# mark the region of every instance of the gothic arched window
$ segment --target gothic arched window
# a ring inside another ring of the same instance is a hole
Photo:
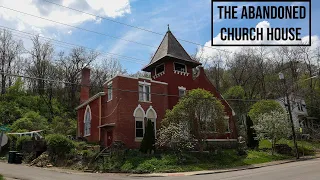
[[[86,108],[85,114],[84,117],[84,136],[90,136],[91,124],[91,119],[92,119],[90,106],[88,105]]]

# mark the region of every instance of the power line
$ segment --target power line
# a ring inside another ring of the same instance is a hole
[[[52,82],[56,82],[60,83],[85,87],[93,87],[95,86],[89,85],[82,85],[78,83],[67,82],[67,81],[54,80],[46,78],[33,77],[24,75],[12,74],[8,73],[0,72],[0,74],[4,74],[8,76],[20,77],[23,78],[39,80],[47,81]],[[213,98],[195,98],[198,99],[216,99],[226,101],[246,102],[250,102],[252,103],[257,102],[263,100],[276,100],[274,99],[227,99],[215,97]],[[149,93],[150,95],[154,95],[172,97],[176,97],[181,98],[181,96],[177,95],[170,94],[164,93]],[[112,90],[124,92],[139,93],[141,92],[137,90],[129,90],[117,88],[112,87]],[[320,107],[312,106],[311,107],[310,105],[306,107],[316,108],[319,109]],[[295,102],[296,101],[290,100],[291,102]],[[105,88],[108,89],[110,88]]]
[[[24,75],[15,74],[0,72],[0,74],[5,74],[3,75],[18,77],[30,79],[47,81],[51,82],[55,82],[72,85],[88,87],[94,87],[96,86],[88,85],[82,85],[78,83],[67,82],[67,81],[54,80],[46,78],[33,77]],[[237,101],[252,102],[256,102],[262,100],[260,99],[228,99],[213,97],[216,99],[230,101]],[[178,95],[176,95],[164,93],[148,93],[151,95],[165,96],[172,97],[181,97]],[[117,88],[112,87],[112,90],[115,90],[125,92],[139,93],[141,91],[135,90],[129,90],[125,89]],[[211,98],[197,98],[200,99],[213,99]]]
[[[147,29],[132,25],[118,21],[114,20],[113,19],[104,17],[94,14],[83,11],[70,7],[62,5],[58,3],[55,3],[51,1],[45,0],[43,0],[43,1],[68,9],[85,14],[96,17],[113,22],[119,24],[132,28],[138,29],[144,31],[158,35],[164,36],[165,34],[153,31]],[[207,48],[215,49],[219,51],[225,51],[223,52],[234,53],[227,50],[215,48],[210,46],[206,46],[199,43],[193,42],[191,41],[178,38],[177,39],[177,40],[185,42],[196,45]]]
[[[4,8],[13,11],[17,12],[30,16],[34,17],[48,21],[49,21],[66,26],[81,30],[100,35],[110,37],[115,39],[119,39],[123,41],[124,41],[141,45],[154,48],[158,48],[157,47],[147,44],[134,41],[126,39],[124,39],[120,37],[107,34],[95,31],[80,27],[71,25],[64,23],[49,19],[38,16],[24,12],[14,9],[2,6],[0,6],[2,8]]]
[[[117,56],[129,59],[137,60],[141,62],[138,64],[144,65],[148,63],[144,60],[133,57],[122,55],[115,53],[106,52],[102,51],[98,51],[92,48],[76,44],[64,41],[57,40],[52,38],[49,38],[42,36],[39,35],[40,38],[46,39],[48,40],[57,42],[73,46],[80,47],[95,51],[96,52],[98,52],[102,54],[108,54]],[[31,36],[36,36],[35,34],[26,32],[24,31],[14,29],[4,26],[2,26],[0,25],[1,28],[9,30],[12,32],[13,31],[19,32],[24,34],[33,35]],[[132,62],[138,63],[139,62],[131,61]]]
[[[14,36],[25,39],[32,41],[32,36],[30,36],[26,35],[25,37],[20,35],[14,34],[12,35]],[[75,48],[73,47],[59,44],[55,44],[56,47],[71,49],[71,50]],[[144,65],[144,63],[140,63],[135,61],[124,59],[120,59],[122,60],[135,63],[139,64]],[[110,56],[107,55],[99,54],[100,57],[108,59]],[[58,42],[54,42],[52,43],[56,43]],[[119,61],[121,60],[116,59]],[[29,37],[26,37],[27,36]],[[112,59],[112,56],[111,57]]]

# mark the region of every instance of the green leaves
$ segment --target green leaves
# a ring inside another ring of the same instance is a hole
[[[46,136],[47,147],[50,154],[59,156],[64,157],[71,152],[71,150],[75,148],[75,145],[72,140],[69,139],[65,136],[58,134],[53,134]]]
[[[225,94],[224,97],[228,99],[244,99],[245,97],[245,92],[243,88],[244,87],[238,86],[233,86],[229,88]]]
[[[226,127],[226,121],[224,118],[224,107],[219,100],[216,99],[210,92],[203,89],[195,89],[188,91],[187,95],[180,99],[177,105],[174,106],[172,110],[167,110],[165,118],[162,123],[162,128],[159,134],[168,133],[168,139],[174,139],[173,136],[177,134],[170,131],[177,128],[181,125],[185,125],[188,132],[193,138],[197,139],[199,144],[206,139],[208,133],[212,132],[225,133]],[[177,124],[172,126],[171,123]]]
[[[43,130],[48,128],[48,124],[47,119],[42,116],[39,113],[31,111],[27,113],[23,116],[23,117],[14,122],[11,127],[12,131],[15,132],[19,130],[20,129],[24,129],[30,131],[39,130]]]
[[[257,122],[258,118],[258,116],[263,115],[261,114],[269,113],[273,111],[284,112],[284,110],[278,102],[274,100],[262,100],[257,102],[251,107],[251,108],[248,114],[254,123],[255,124]]]

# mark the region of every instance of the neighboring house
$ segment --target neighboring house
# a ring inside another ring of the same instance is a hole
[[[315,123],[316,118],[310,117],[308,115],[306,104],[304,99],[301,97],[292,94],[289,96],[292,114],[292,118],[294,123],[295,128],[313,128],[316,122]],[[288,111],[288,107],[286,98],[282,98],[284,97],[277,99],[277,100],[280,104],[285,110],[287,113]]]
[[[146,122],[149,118],[154,125],[155,130],[159,129],[161,120],[164,118],[166,110],[171,109],[178,103],[180,97],[186,94],[189,89],[201,88],[209,91],[216,97],[220,99],[225,108],[225,119],[228,125],[228,129],[224,135],[217,135],[214,131],[211,135],[211,141],[223,141],[227,139],[230,141],[236,141],[237,135],[233,111],[229,105],[211,83],[205,74],[204,70],[199,62],[192,60],[185,50],[170,31],[168,30],[150,63],[142,69],[144,71],[151,72],[151,79],[142,77],[138,78],[119,75],[105,82],[103,91],[89,98],[90,74],[90,70],[86,67],[82,72],[81,103],[76,109],[78,113],[78,121],[77,136],[86,138],[90,142],[97,142],[104,146],[110,146],[113,141],[121,141],[129,148],[138,148],[145,132]],[[198,73],[194,74],[192,70],[198,66]]]

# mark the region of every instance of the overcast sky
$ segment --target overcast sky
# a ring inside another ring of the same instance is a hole
[[[0,0],[0,21],[0,25],[21,31],[37,34],[50,38],[84,46],[101,51],[133,57],[130,59],[113,55],[113,57],[119,59],[122,64],[131,74],[139,70],[150,61],[150,58],[162,40],[163,36],[144,31],[119,24],[96,17],[84,14],[49,3],[43,0]],[[183,39],[198,43],[202,45],[211,46],[211,17],[210,0],[49,0],[56,3],[76,9],[94,14],[131,25],[143,28],[163,34],[167,31],[167,24],[170,24],[170,29],[178,39]],[[274,20],[221,20],[217,18],[217,12],[215,9],[214,28],[214,42],[219,43],[217,38],[220,27],[236,27],[245,26],[251,27],[260,26],[265,27],[288,26],[299,26],[303,27],[303,38],[308,39],[308,22],[299,20],[294,21]],[[319,43],[320,26],[317,22],[320,15],[320,1],[312,0],[312,37],[315,43]],[[185,42],[181,42],[189,54],[196,54],[199,46]],[[64,25],[53,22],[54,21],[95,31],[105,34],[106,36],[77,29]],[[208,57],[218,51],[206,47],[203,50]],[[57,51],[68,51],[67,45],[55,44],[57,47]],[[27,37],[25,34],[14,32],[16,38]],[[30,40],[24,38],[24,43],[26,47],[30,47]],[[223,48],[234,51],[241,47],[223,47]],[[52,20],[52,21],[41,19],[33,16],[37,16]],[[263,5],[258,3],[251,3],[251,5]],[[135,41],[141,44],[133,43],[128,41]],[[241,5],[250,3],[234,4],[235,5]],[[19,11],[30,14],[29,15],[18,12]]]

